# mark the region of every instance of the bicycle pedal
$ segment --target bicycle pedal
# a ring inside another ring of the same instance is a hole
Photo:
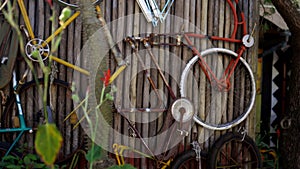
[[[13,127],[14,128],[19,128],[20,126],[20,124],[19,117],[15,116],[13,118],[12,116],[13,125],[12,123]]]

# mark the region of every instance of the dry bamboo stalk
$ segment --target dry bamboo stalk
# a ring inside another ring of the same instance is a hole
[[[133,106],[140,107],[142,106],[142,101],[141,99],[137,99],[137,92],[142,90],[140,86],[140,84],[136,76],[134,79],[133,76],[137,74],[138,69],[138,65],[139,65],[136,58],[134,57],[132,57],[132,52],[131,47],[128,46],[128,48],[129,48],[127,52],[129,55],[128,55],[131,59],[131,69],[131,73],[130,78],[133,78],[133,79],[131,83],[132,85],[132,90],[131,94],[133,94],[133,99],[131,100],[131,104],[133,104]],[[130,35],[138,35],[141,23],[140,25],[140,15],[134,15],[133,21],[132,30],[131,34],[128,34],[125,36]],[[139,7],[135,1],[136,0],[131,0],[132,8],[128,14],[139,14]],[[135,115],[134,119],[137,121],[141,120],[141,116],[135,114]],[[142,131],[142,125],[140,124],[136,124],[137,129],[140,131]],[[139,149],[141,148],[139,144],[139,142],[136,142],[135,148]],[[134,88],[133,86],[137,86],[139,88]]]
[[[207,1],[202,1],[201,12],[201,29],[203,33],[204,34],[208,34],[209,32],[208,22],[211,20],[211,17],[208,17],[212,14],[208,13],[212,11],[211,8],[212,4]],[[201,117],[205,117],[205,103],[206,97],[205,99],[206,94],[205,85],[201,85],[199,91],[199,97],[200,95],[199,102],[200,100],[199,107],[199,111],[198,115]],[[207,141],[210,135],[208,130],[204,130],[203,134],[198,135],[198,140],[200,140],[200,142],[205,142],[204,146],[208,148],[209,142],[207,142]],[[206,78],[202,71],[199,72],[201,72],[200,77],[200,82],[201,84],[205,84],[206,82]],[[207,46],[206,41],[201,41],[201,49],[203,49],[207,48]],[[200,126],[199,130],[201,131],[202,127]]]
[[[184,32],[194,32],[194,27],[191,25],[194,25],[195,15],[195,5],[196,4],[192,3],[196,1],[185,1],[183,5],[184,5],[184,21],[185,19],[184,26]],[[181,61],[184,62],[185,62],[191,57],[191,53],[188,48],[183,48],[183,53]],[[193,90],[192,83],[190,83],[192,79],[187,79],[190,81],[186,84],[190,85],[188,86],[187,97],[188,95],[190,99],[191,98],[193,97]],[[188,136],[187,138],[180,143],[184,145],[187,144],[191,142]],[[181,76],[182,71],[180,71],[184,69],[184,64],[180,64],[180,69],[177,71],[180,72],[179,76]],[[193,44],[195,41],[195,39],[193,38],[191,40]],[[182,151],[184,150],[179,150]]]
[[[139,82],[139,88],[137,91],[137,97],[139,97],[142,101],[141,106],[144,108],[149,108],[151,103],[151,101],[150,92],[153,91],[148,80],[145,75],[142,68],[140,63],[138,62],[136,63],[139,64],[138,72],[136,72],[139,73],[138,84]],[[141,121],[144,122],[141,127],[142,133],[145,138],[149,137],[150,131],[150,124],[145,122],[149,120],[149,113],[144,112],[141,116]],[[150,76],[152,77],[152,75],[149,68],[151,63],[149,54],[146,52],[145,48],[141,43],[140,45],[140,49],[138,50],[142,50],[140,53],[141,58],[143,61]],[[140,24],[139,33],[145,33],[150,32],[152,31],[151,27],[152,27],[151,23],[148,23],[143,15],[140,15]],[[146,163],[143,160],[142,163]]]

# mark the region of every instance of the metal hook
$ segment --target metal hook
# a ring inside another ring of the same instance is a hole
[[[240,127],[238,130],[238,132],[242,134],[243,136],[242,140],[240,141],[244,141],[245,137],[246,137],[247,131],[245,127]]]
[[[280,121],[280,125],[282,129],[289,129],[291,127],[292,123],[292,119],[289,117],[285,117]]]

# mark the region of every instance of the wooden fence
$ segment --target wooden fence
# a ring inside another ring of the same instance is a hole
[[[126,45],[120,41],[127,36],[153,32],[178,32],[182,30],[193,32],[200,32],[204,34],[226,36],[232,29],[228,5],[225,0],[175,0],[170,12],[170,16],[163,23],[159,23],[158,27],[153,27],[151,23],[147,23],[143,15],[137,15],[125,18],[125,22],[118,22],[117,25],[111,24],[110,29],[115,40],[119,42],[118,44],[122,52],[128,57],[132,53],[130,46]],[[157,104],[146,81],[138,70],[138,65],[136,61],[130,68],[125,71],[128,78],[135,74],[137,78],[133,81],[118,78],[116,82],[118,85],[116,100],[126,106],[134,104],[138,107]],[[167,75],[167,79],[170,83],[176,95],[180,95],[178,87],[179,83],[180,72],[183,68],[184,64],[179,64],[174,62],[173,55],[179,56],[179,59],[184,63],[188,61],[193,55],[186,49],[164,48],[160,48],[154,52],[160,64]],[[82,22],[81,18],[77,18],[71,25],[67,27],[62,36],[61,42],[58,49],[54,55],[71,63],[75,63],[83,45],[81,33],[84,31],[81,26]],[[53,11],[51,11],[48,4],[44,1],[25,0],[26,5],[31,24],[33,26],[35,35],[39,38],[48,37],[52,31],[49,19]],[[129,15],[141,13],[141,10],[135,0],[104,0],[101,5],[105,18],[108,23]],[[228,131],[209,131],[196,124],[192,129],[192,134],[184,139],[178,146],[179,152],[190,148],[190,142],[194,139],[198,140],[202,145],[203,149],[207,150],[218,137]],[[164,122],[161,117],[153,121],[151,119],[155,119],[158,115],[144,113],[140,114],[130,115],[131,119],[138,121],[148,120],[151,123],[136,123],[137,130],[142,131],[143,137],[149,137],[155,135]],[[255,22],[258,25],[258,2],[250,0],[240,0],[240,8],[244,11],[247,22],[247,30],[253,30]],[[73,81],[73,70],[62,65],[57,64],[57,71],[56,78],[69,82]],[[245,126],[250,136],[254,137],[256,124],[254,111],[242,124],[230,130],[236,130],[241,126]],[[128,125],[120,115],[115,114],[113,123],[114,129],[129,136]],[[153,78],[156,85],[160,88],[166,99],[166,104],[170,104],[170,95],[163,86],[156,70],[151,69],[150,73]],[[248,50],[244,56],[253,69],[256,70],[256,66],[257,50],[257,42],[255,46]],[[69,144],[69,142],[77,142],[72,138],[81,137],[83,131],[66,128],[64,133],[72,133],[69,139],[65,139],[64,144]],[[17,73],[21,76],[27,67],[25,63],[17,60],[16,65]],[[128,160],[137,167],[144,168],[148,165],[144,158],[140,160]],[[229,45],[225,43],[217,43],[218,47],[222,47],[235,49],[235,45]],[[130,100],[120,92],[125,92],[123,91],[136,93],[130,96]],[[204,49],[209,43],[195,40],[196,44],[201,44]],[[57,14],[62,10],[54,3],[54,10]],[[149,58],[144,58],[147,66],[152,64]],[[139,145],[132,141],[128,144],[134,147]],[[42,72],[38,69],[38,65],[35,66],[38,71],[38,75],[42,77]],[[137,86],[136,91],[132,91],[129,86]],[[7,93],[11,92],[11,88],[7,87],[4,91]],[[19,16],[19,23],[24,25],[24,21]],[[166,0],[160,0],[158,3],[162,6]],[[61,105],[67,105],[63,101],[59,101]],[[15,15],[20,15],[17,9]],[[28,81],[34,77],[28,76]],[[3,110],[3,104],[0,110],[1,114]],[[255,31],[255,38],[257,34],[259,31]],[[59,27],[57,22],[54,27]],[[129,140],[123,140],[124,144]],[[111,63],[111,58],[107,63]]]

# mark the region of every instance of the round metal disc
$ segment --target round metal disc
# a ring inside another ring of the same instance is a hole
[[[194,108],[193,104],[187,99],[185,98],[181,98],[174,101],[171,107],[171,112],[174,119],[179,122],[187,122],[187,121],[191,120],[194,114]],[[183,121],[181,121],[181,117],[183,114],[182,120]]]
[[[247,47],[252,47],[254,44],[254,38],[253,37],[249,35],[245,35],[242,40],[243,44]]]

